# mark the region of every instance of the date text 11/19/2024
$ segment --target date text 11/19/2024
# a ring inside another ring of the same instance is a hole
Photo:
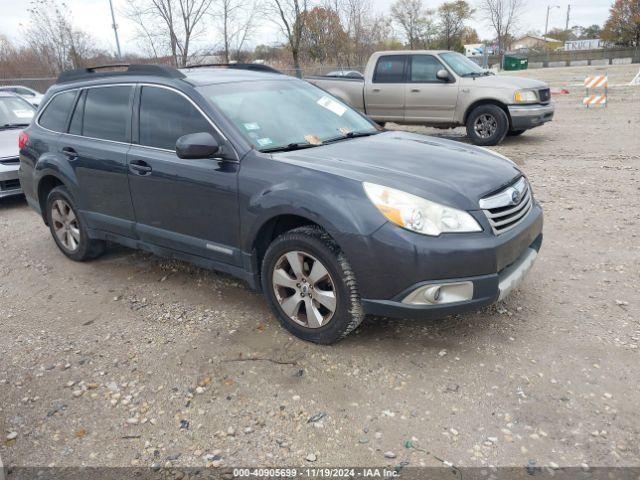
[[[232,470],[234,478],[246,477],[269,478],[354,478],[358,477],[363,478],[393,478],[398,477],[400,472],[398,470],[386,468],[237,468]]]

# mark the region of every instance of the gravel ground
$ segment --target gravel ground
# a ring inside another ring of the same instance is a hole
[[[542,78],[557,87],[569,86],[570,95],[558,96],[555,121],[494,148],[522,165],[546,214],[545,240],[537,263],[519,290],[504,302],[482,311],[435,321],[367,319],[356,332],[334,347],[317,346],[294,339],[278,325],[263,299],[232,278],[115,246],[99,260],[79,265],[60,255],[42,222],[20,198],[0,202],[0,452],[4,466],[165,466],[283,466],[408,465],[507,466],[640,466],[639,372],[640,316],[640,87],[612,87],[608,109],[586,110],[580,105],[583,89],[573,86],[596,68],[530,70],[524,75]],[[609,67],[611,84],[628,82],[638,70],[638,66]],[[462,129],[446,130],[411,129],[464,140]]]

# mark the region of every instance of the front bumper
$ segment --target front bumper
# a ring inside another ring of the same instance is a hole
[[[0,163],[0,198],[2,198],[22,194],[22,189],[20,185],[18,173],[19,169],[19,164],[11,164],[7,165]]]
[[[515,228],[499,235],[494,235],[483,212],[470,212],[483,227],[484,231],[471,234],[452,234],[430,237],[413,233],[388,223],[368,238],[366,249],[369,253],[365,256],[347,254],[357,278],[364,308],[366,313],[375,315],[406,318],[435,318],[471,310],[490,304],[506,296],[519,282],[533,263],[535,257],[530,250],[539,251],[542,241],[543,213],[538,203],[534,202],[532,209]],[[421,304],[403,303],[411,293],[427,285],[449,284],[453,283],[462,284],[473,283],[473,293],[471,298],[457,301],[450,296],[458,293],[452,288],[448,294],[450,303]]]
[[[533,243],[529,245],[516,261],[499,272],[494,274],[472,277],[449,279],[442,281],[433,281],[423,282],[414,285],[404,291],[391,300],[363,300],[363,306],[366,314],[390,317],[431,319],[478,309],[504,299],[520,284],[532,266],[542,243],[542,234],[540,234]],[[469,300],[440,304],[427,305],[423,304],[417,305],[404,303],[403,300],[409,297],[411,293],[427,285],[459,284],[465,282],[473,283],[473,297]]]
[[[534,128],[552,120],[554,115],[554,107],[551,103],[547,105],[512,105],[508,106],[509,113],[511,118],[511,130],[524,130]]]

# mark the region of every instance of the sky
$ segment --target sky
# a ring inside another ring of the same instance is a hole
[[[577,25],[588,26],[594,24],[603,24],[606,19],[613,0],[550,0],[544,3],[537,0],[525,0],[526,5],[519,23],[519,31],[523,33],[535,30],[543,34],[547,5],[560,7],[550,9],[549,30],[556,27],[563,28],[566,20],[567,4],[571,4],[570,26]],[[72,12],[74,24],[92,35],[99,48],[115,52],[115,43],[108,0],[65,0]],[[0,34],[6,35],[13,41],[20,42],[21,32],[29,23],[29,18],[26,10],[29,4],[29,0],[0,0]],[[135,26],[122,15],[126,0],[113,0],[121,45],[123,53],[139,53],[140,49],[135,37]],[[266,20],[256,33],[251,43],[254,45],[262,43],[272,45],[280,43],[284,40],[279,31],[272,22]],[[477,30],[481,38],[489,38],[493,36],[491,31],[477,13],[474,19],[468,24]],[[198,43],[202,46],[219,47],[219,37],[212,26]],[[388,14],[392,0],[371,0],[376,13]],[[434,9],[443,2],[439,0],[423,0],[426,8]],[[480,0],[468,0],[474,6]]]

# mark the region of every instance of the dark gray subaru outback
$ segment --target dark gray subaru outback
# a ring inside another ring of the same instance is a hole
[[[361,114],[315,86],[284,75],[239,68],[194,68],[178,70],[160,66],[130,65],[125,71],[79,70],[64,73],[47,94],[34,121],[20,136],[20,177],[29,204],[41,214],[61,252],[78,262],[99,256],[110,241],[233,274],[264,293],[278,320],[296,336],[313,342],[332,343],[344,337],[360,323],[365,314],[425,318],[477,309],[506,296],[530,268],[542,243],[542,212],[523,173],[508,159],[479,148],[411,133],[383,131]]]

